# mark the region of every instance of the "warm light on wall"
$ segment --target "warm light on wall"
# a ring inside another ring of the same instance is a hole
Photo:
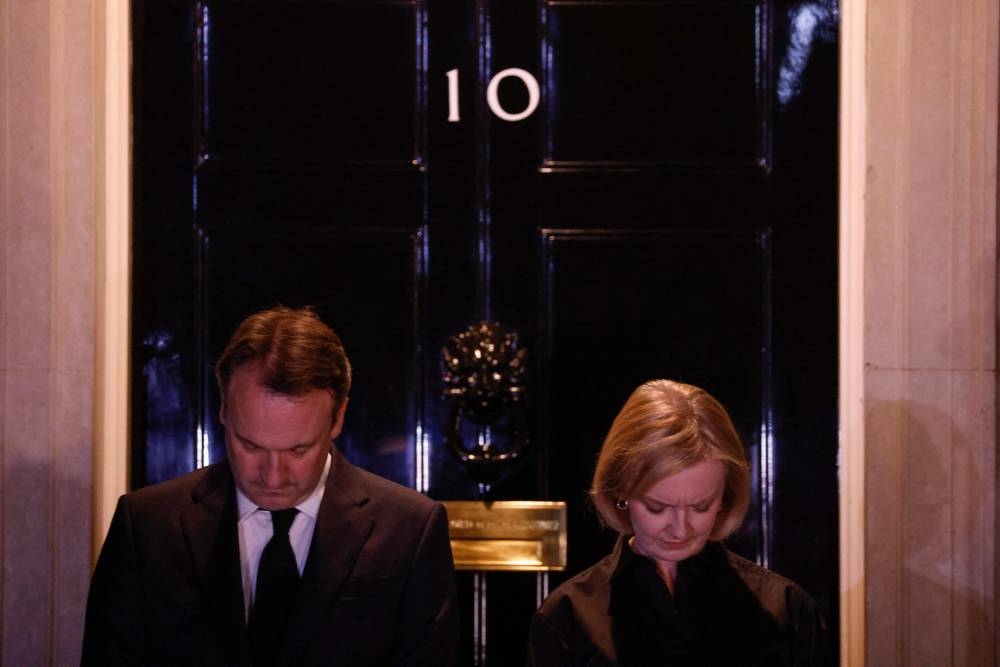
[[[843,666],[862,666],[865,659],[865,519],[864,340],[864,252],[866,153],[866,2],[844,0],[841,11],[840,167],[839,328],[840,517],[840,659]]]
[[[129,9],[127,0],[108,0],[98,4],[98,11],[104,14],[98,18],[98,82],[97,147],[97,197],[95,381],[93,470],[94,474],[92,539],[92,552],[95,560],[114,511],[117,497],[126,491],[128,483],[129,292],[130,282],[130,188]]]

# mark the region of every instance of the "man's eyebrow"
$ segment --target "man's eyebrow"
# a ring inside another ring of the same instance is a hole
[[[260,447],[260,445],[237,431],[233,430],[233,434],[235,438],[245,445],[249,445],[255,447]]]
[[[287,451],[302,448],[309,448],[316,445],[318,443],[308,442],[301,442],[288,447],[275,450],[276,451]],[[241,442],[247,445],[252,445],[250,446],[261,448],[261,445],[246,437],[236,431],[233,431],[233,435]]]

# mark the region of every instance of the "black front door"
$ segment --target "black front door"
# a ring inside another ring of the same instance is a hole
[[[161,481],[224,456],[211,364],[239,319],[261,306],[313,304],[342,336],[355,368],[355,386],[340,447],[355,463],[440,499],[476,498],[480,487],[443,447],[448,414],[440,352],[450,337],[481,321],[498,322],[529,351],[524,400],[530,443],[519,466],[491,490],[496,498],[565,500],[569,506],[569,567],[557,576],[505,573],[461,576],[465,660],[513,665],[522,661],[529,617],[544,591],[606,554],[614,537],[601,530],[585,496],[595,457],[612,418],[635,385],[664,376],[704,386],[729,408],[754,461],[755,503],[734,548],[800,582],[818,598],[831,624],[837,621],[836,229],[837,7],[831,0],[562,0],[534,1],[134,0],[135,169],[133,486]]]

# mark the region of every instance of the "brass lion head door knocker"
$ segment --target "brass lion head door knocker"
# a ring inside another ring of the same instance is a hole
[[[445,445],[479,485],[480,493],[484,495],[507,474],[528,443],[524,401],[527,350],[521,347],[516,333],[504,331],[498,323],[481,322],[450,338],[442,350],[444,395],[450,402],[445,431]]]

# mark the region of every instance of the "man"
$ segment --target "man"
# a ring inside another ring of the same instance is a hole
[[[331,444],[341,431],[348,402],[350,367],[339,338],[310,310],[278,308],[253,315],[241,324],[218,361],[216,374],[222,398],[220,418],[225,429],[228,460],[121,497],[93,577],[88,602],[83,651],[84,665],[152,664],[189,665],[452,665],[457,663],[458,625],[454,574],[444,508],[420,494],[352,466]]]

